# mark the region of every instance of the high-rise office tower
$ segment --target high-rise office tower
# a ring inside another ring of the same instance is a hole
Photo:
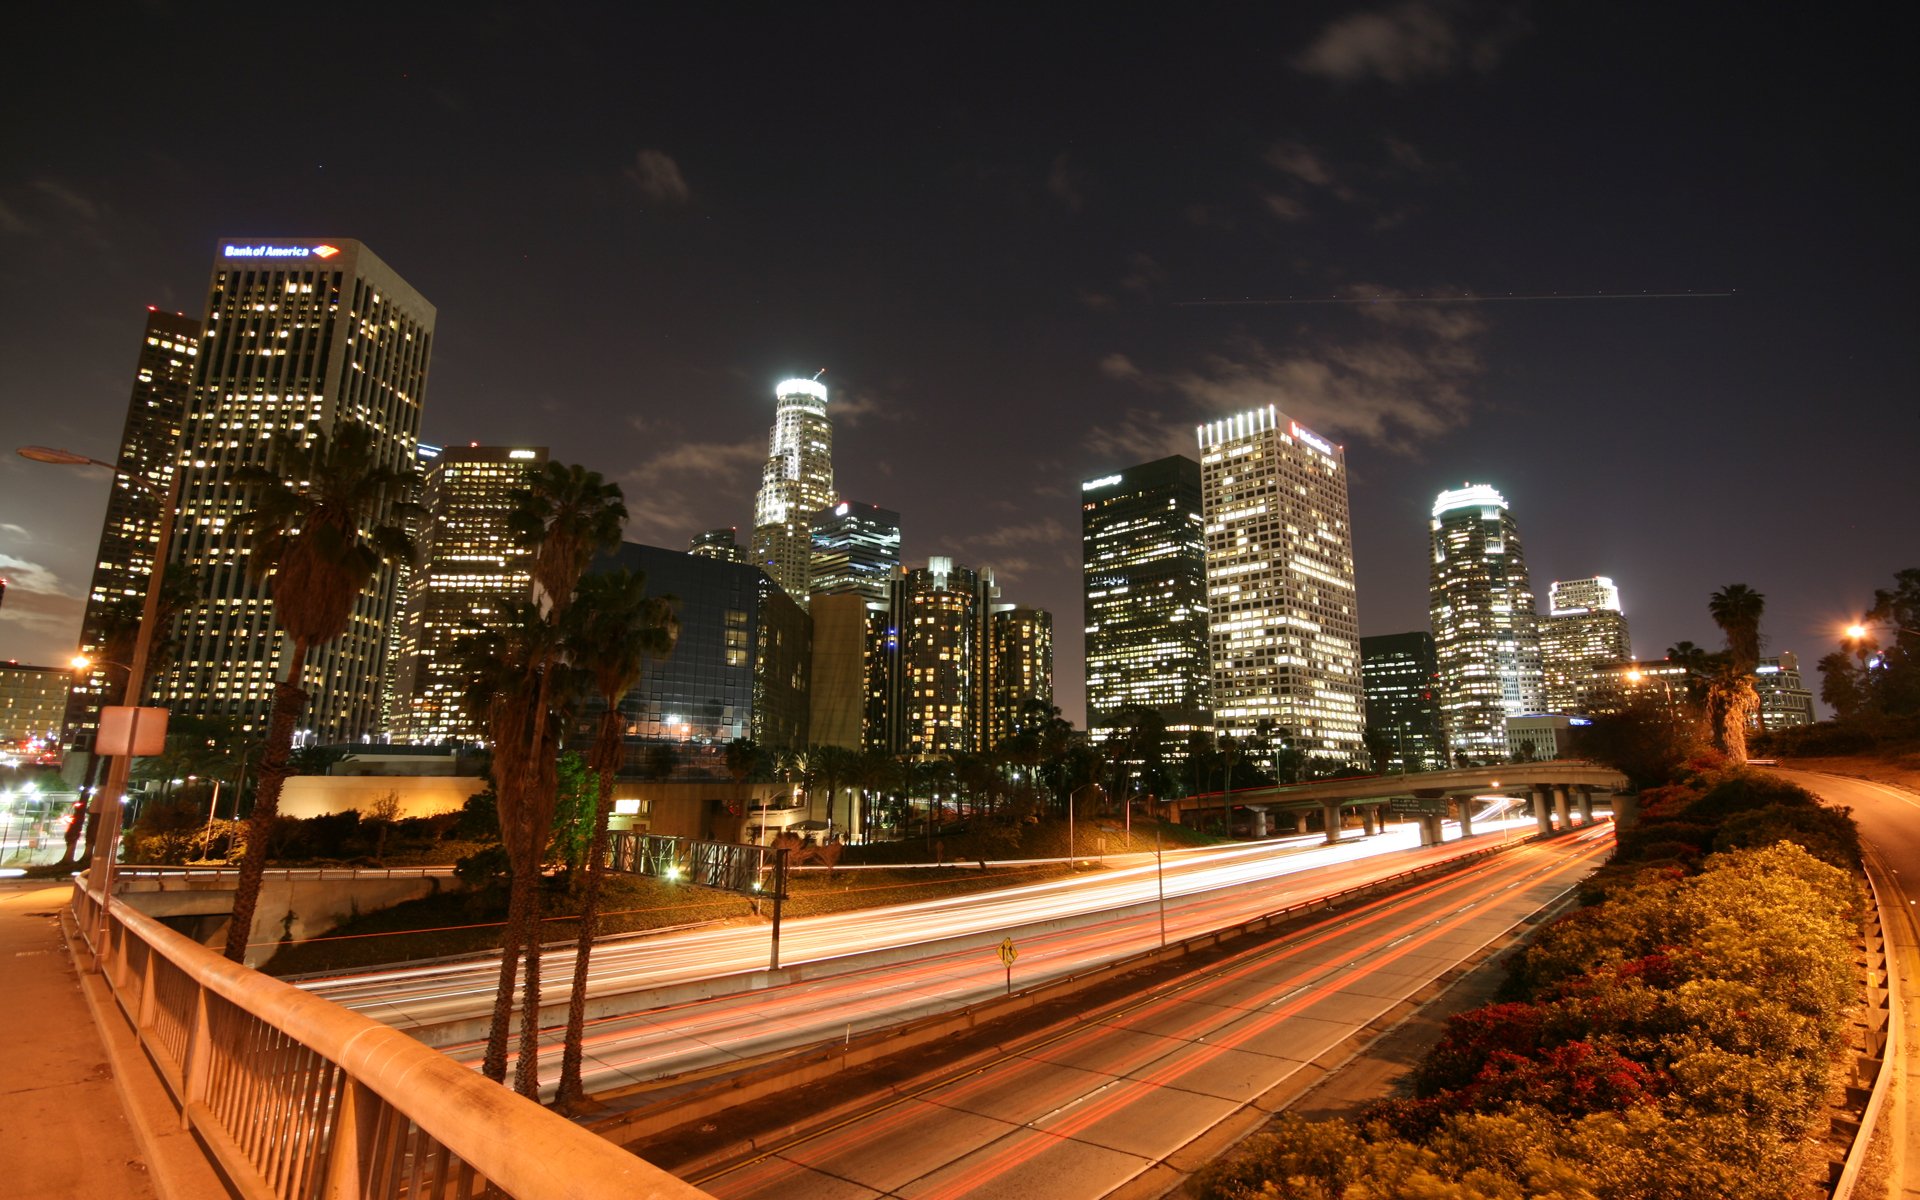
[[[417,541],[419,556],[408,590],[392,721],[402,741],[431,744],[474,737],[464,706],[465,675],[459,659],[459,639],[498,626],[502,600],[531,598],[531,582],[523,551],[516,543],[508,523],[517,492],[527,488],[531,473],[548,459],[546,447],[455,446],[442,449],[426,470],[424,496],[427,514]]]
[[[1127,709],[1148,709],[1157,715],[1166,730],[1163,762],[1182,755],[1192,733],[1213,728],[1210,698],[1212,679],[1208,641],[1206,558],[1200,463],[1175,455],[1082,482],[1082,531],[1087,717],[1090,739],[1101,743],[1116,732]]]
[[[771,434],[770,450],[756,504],[751,558],[804,609],[809,597],[812,550],[811,521],[814,514],[834,503],[831,426],[827,416],[828,390],[815,379],[788,379],[776,387],[776,420]]]
[[[81,630],[80,651],[95,660],[104,659],[107,627],[118,618],[139,619],[152,570],[162,501],[171,484],[201,339],[200,321],[149,307],[130,400],[116,460],[117,470],[105,515]],[[86,673],[75,676],[68,694],[62,740],[67,746],[90,747],[100,708],[109,694],[110,674],[125,669],[99,660]]]
[[[885,600],[889,594],[891,578],[900,563],[901,526],[899,513],[869,504],[844,500],[815,514],[811,522],[811,594],[858,593],[874,600]]]
[[[1792,651],[1782,651],[1778,656],[1761,658],[1756,668],[1754,682],[1761,703],[1752,723],[1758,728],[1776,730],[1815,723],[1814,693],[1805,686],[1798,668],[1797,656]]]
[[[950,557],[933,556],[926,567],[902,572],[894,583],[892,623],[895,662],[889,680],[894,692],[890,749],[924,756],[980,752],[990,731],[986,710],[990,660],[990,613],[999,593],[990,570],[975,571],[955,564]]]
[[[1437,693],[1437,667],[1434,639],[1426,630],[1361,638],[1361,647],[1368,730],[1372,737],[1386,747],[1387,761],[1373,764],[1378,771],[1415,772],[1443,769],[1447,764]]]
[[[733,527],[724,527],[705,531],[690,539],[688,554],[731,564],[743,564],[747,562],[746,552],[739,546],[737,539],[737,529]]]
[[[1240,737],[1257,734],[1265,723],[1310,757],[1337,762],[1357,760],[1363,752],[1364,712],[1346,470],[1342,450],[1269,406],[1198,427],[1206,549],[1213,713],[1217,728]]]
[[[1023,606],[995,605],[990,617],[989,677],[987,703],[988,730],[984,747],[994,749],[1028,725],[1030,714],[1050,712],[1053,706],[1053,621],[1049,611]]]
[[[1535,604],[1516,524],[1503,496],[1491,486],[1470,484],[1440,493],[1431,512],[1430,612],[1439,672],[1442,719],[1450,754],[1457,760],[1505,761],[1509,753],[1505,719],[1542,710],[1543,680]]]
[[[354,420],[373,430],[378,463],[393,469],[413,468],[436,315],[434,307],[366,247],[349,239],[274,239],[224,241],[216,250],[204,336],[180,451],[182,478],[174,561],[185,562],[200,575],[202,602],[180,622],[178,655],[154,688],[179,715],[235,717],[245,728],[264,728],[287,641],[274,623],[268,585],[247,579],[245,543],[232,523],[248,507],[248,495],[228,482],[239,467],[266,464],[274,435],[333,428]],[[391,628],[400,616],[399,567],[389,563],[377,569],[355,602],[345,633],[311,650],[304,677],[310,699],[303,721],[312,738],[323,743],[347,741],[380,732]]]
[[[1604,666],[1631,659],[1630,633],[1621,606],[1619,590],[1608,576],[1553,583],[1549,587],[1549,614],[1539,621],[1539,637],[1542,663],[1544,707],[1552,713],[1591,714],[1603,701],[1598,685]]]

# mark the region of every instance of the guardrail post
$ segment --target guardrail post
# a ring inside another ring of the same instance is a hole
[[[345,1079],[337,1106],[325,1174],[320,1193],[321,1200],[359,1200],[363,1195],[377,1127],[379,1099],[372,1089],[355,1080]]]
[[[182,1102],[180,1110],[180,1125],[183,1130],[189,1130],[192,1123],[189,1115],[194,1105],[206,1103],[210,1068],[208,996],[204,987],[196,983],[193,1010],[182,1063]]]
[[[157,1007],[157,955],[150,949],[144,960],[143,975],[135,1025],[137,1031],[144,1033],[152,1028]]]

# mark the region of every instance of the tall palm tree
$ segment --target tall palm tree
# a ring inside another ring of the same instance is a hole
[[[247,490],[253,506],[233,522],[248,546],[247,571],[251,580],[267,582],[276,624],[291,644],[284,677],[276,686],[252,813],[249,820],[225,951],[230,960],[243,960],[264,873],[268,832],[277,814],[296,725],[308,702],[303,677],[310,652],[345,632],[356,600],[384,561],[412,559],[414,550],[402,524],[420,510],[409,501],[418,477],[408,466],[382,463],[373,430],[358,421],[343,418],[332,428],[276,435],[265,466],[246,466],[235,472],[232,481]]]
[[[582,578],[567,624],[568,654],[603,705],[589,761],[598,781],[598,798],[591,846],[586,863],[585,885],[556,1104],[566,1111],[575,1108],[585,1099],[581,1076],[584,1021],[590,954],[597,931],[600,891],[606,863],[615,776],[624,760],[622,701],[642,679],[648,661],[670,655],[678,639],[679,623],[673,598],[647,596],[644,574],[622,571]]]
[[[1745,584],[1735,583],[1713,593],[1709,602],[1710,614],[1725,636],[1732,670],[1738,674],[1751,675],[1757,667],[1761,642],[1760,625],[1765,606],[1765,597]]]
[[[511,606],[514,618],[497,646],[501,656],[476,676],[480,686],[468,699],[480,706],[494,754],[493,769],[502,839],[511,867],[509,907],[497,996],[482,1069],[491,1079],[503,1081],[519,957],[525,954],[521,1032],[514,1087],[524,1096],[538,1096],[539,928],[542,866],[558,796],[556,761],[567,712],[581,680],[565,662],[561,623],[592,556],[618,545],[627,513],[619,487],[578,466],[549,462],[531,476],[527,488],[518,493],[509,520],[516,542],[527,554],[536,597],[532,604]],[[485,651],[484,639],[471,649]]]
[[[1709,682],[1707,694],[1713,739],[1718,747],[1737,763],[1746,761],[1746,729],[1748,722],[1761,713],[1761,705],[1753,681],[1761,644],[1760,625],[1766,598],[1744,584],[1734,583],[1711,594],[1708,611],[1725,636],[1727,648],[1725,664]]]

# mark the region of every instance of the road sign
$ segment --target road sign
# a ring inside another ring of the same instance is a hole
[[[1008,937],[1003,939],[998,948],[999,957],[1005,966],[1010,967],[1018,957],[1018,951],[1012,939]]]
[[[1444,798],[1394,797],[1389,800],[1390,810],[1397,814],[1445,815],[1447,808],[1447,802]]]

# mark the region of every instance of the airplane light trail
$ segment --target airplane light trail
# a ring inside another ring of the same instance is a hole
[[[1200,298],[1172,302],[1177,307],[1270,306],[1368,305],[1375,304],[1473,304],[1504,302],[1723,298],[1738,295],[1737,288],[1722,291],[1610,292],[1579,293],[1573,292],[1437,295],[1367,296]]]

